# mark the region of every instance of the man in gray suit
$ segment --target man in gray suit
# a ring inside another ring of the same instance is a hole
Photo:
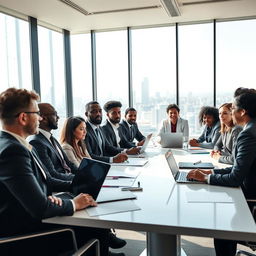
[[[188,177],[214,185],[234,187],[241,186],[244,194],[247,199],[256,199],[256,126],[256,93],[247,92],[239,95],[234,100],[232,107],[232,116],[236,124],[241,125],[243,129],[237,138],[237,142],[234,153],[234,166],[223,169],[214,169],[214,171],[208,170],[209,171],[199,169],[190,171]],[[217,256],[233,256],[236,252],[237,241],[231,241],[216,239],[214,241],[216,253]]]

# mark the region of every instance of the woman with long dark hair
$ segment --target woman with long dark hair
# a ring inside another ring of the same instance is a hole
[[[62,130],[61,135],[60,141],[63,149],[67,156],[69,160],[77,166],[79,166],[81,162],[84,157],[91,158],[86,148],[85,142],[84,141],[86,134],[86,125],[85,120],[81,117],[76,116],[74,117],[69,117],[66,121]]]

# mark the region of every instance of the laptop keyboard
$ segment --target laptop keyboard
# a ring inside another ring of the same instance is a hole
[[[187,181],[188,180],[187,177],[187,173],[185,172],[179,172],[179,175],[178,180],[181,181]]]

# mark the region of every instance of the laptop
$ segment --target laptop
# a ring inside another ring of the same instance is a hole
[[[197,162],[179,162],[179,164],[178,164],[180,169],[199,169],[197,168],[204,169],[214,169],[214,165],[212,163],[208,162],[203,162],[199,161]]]
[[[187,172],[183,172],[179,171],[179,167],[178,166],[171,150],[167,151],[169,152],[166,152],[165,156],[170,169],[175,181],[178,183],[188,183],[201,184],[205,182],[195,181],[197,180],[191,180],[187,179]]]
[[[162,133],[160,134],[161,140],[161,146],[164,148],[183,148],[183,134],[181,133]]]
[[[97,203],[109,202],[121,200],[132,199],[136,199],[136,196],[132,193],[124,193],[119,189],[120,191],[109,189],[101,189],[109,170],[111,166],[110,164],[96,160],[87,158],[83,158],[81,163],[73,179],[72,183],[73,193],[66,192],[57,194],[60,198],[65,199],[72,199],[77,195],[81,193],[86,193],[91,195]]]
[[[128,155],[129,158],[145,158],[146,156],[146,155],[142,153],[144,153],[146,149],[153,134],[154,133],[149,133],[151,134],[147,135],[143,145],[140,149],[140,154],[134,155]]]

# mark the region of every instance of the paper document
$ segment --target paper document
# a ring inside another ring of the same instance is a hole
[[[85,209],[90,217],[104,215],[118,213],[130,211],[140,210],[141,208],[136,205],[133,201],[134,200],[126,200],[122,201],[113,202],[98,204],[98,206]]]
[[[140,169],[136,169],[136,170],[129,171],[129,170],[122,171],[116,170],[110,170],[108,173],[107,177],[116,177],[123,178],[121,177],[126,178],[136,178],[140,173]]]
[[[103,187],[128,187],[132,186],[135,180],[134,178],[120,178],[116,179],[106,179],[103,184]]]
[[[123,191],[119,188],[101,188],[101,189],[96,201],[98,203],[102,203],[114,201],[118,201],[132,199],[136,199],[137,197],[136,195],[129,191]]]
[[[196,203],[232,203],[233,201],[232,197],[225,193],[211,192],[187,192],[186,195],[187,198],[187,202]]]
[[[191,147],[190,149],[184,150],[191,154],[209,154],[210,152],[211,151],[198,147]]]
[[[122,163],[113,163],[110,165],[117,166],[144,166],[148,161],[147,159],[139,158],[129,158],[128,160]]]

